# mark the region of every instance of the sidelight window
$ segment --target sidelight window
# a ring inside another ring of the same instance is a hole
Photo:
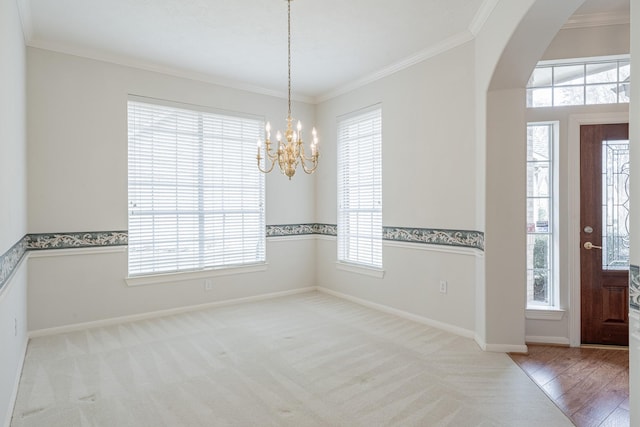
[[[527,278],[527,302],[529,306],[553,306],[556,300],[555,293],[555,275],[557,263],[555,259],[557,234],[556,227],[555,189],[556,185],[555,160],[555,152],[557,129],[557,123],[530,123],[527,127]]]

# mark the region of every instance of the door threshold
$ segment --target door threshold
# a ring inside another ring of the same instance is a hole
[[[615,345],[593,344],[582,344],[581,343],[580,348],[592,348],[596,349],[615,350],[623,350],[628,351],[630,347],[626,346]]]

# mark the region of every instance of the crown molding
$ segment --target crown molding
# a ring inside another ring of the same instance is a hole
[[[496,6],[500,0],[484,0],[477,12],[468,28],[471,33],[475,36],[480,32],[486,22]]]
[[[457,34],[415,54],[361,78],[334,89],[331,91],[319,96],[315,100],[316,104],[321,103],[359,88],[396,73],[431,58],[454,48],[462,45],[474,39],[474,35],[468,30]]]
[[[112,53],[108,53],[89,48],[85,48],[49,41],[33,39],[30,35],[28,40],[25,35],[26,44],[30,47],[64,54],[138,69],[216,85],[224,87],[283,99],[287,99],[287,93],[202,73],[176,68]],[[312,104],[317,104],[354,90],[400,71],[466,43],[474,39],[474,35],[467,30],[446,39],[437,44],[399,61],[382,69],[317,97],[292,94],[292,100]],[[22,2],[28,0],[16,0]]]
[[[279,98],[287,99],[287,93],[284,91],[279,91],[270,89],[216,76],[159,64],[149,61],[134,58],[122,55],[104,52],[89,48],[84,48],[56,42],[30,39],[26,44],[30,47],[74,56],[143,70],[211,84],[233,89]],[[315,99],[309,96],[299,95],[292,94],[292,100],[312,104],[314,103]]]
[[[628,13],[616,12],[601,12],[603,13],[574,15],[568,19],[561,29],[572,29],[604,26],[617,25],[624,25],[630,23],[630,17]]]
[[[467,30],[450,37],[439,43],[419,52],[396,63],[388,66],[378,71],[346,84],[315,98],[314,103],[318,104],[354,90],[388,76],[402,70],[449,50],[464,44],[474,39],[480,31],[500,0],[484,0],[474,17]]]
[[[30,4],[29,0],[16,0],[16,4],[18,9],[18,13],[20,18],[25,44],[28,44],[32,40],[33,36],[33,26],[31,12]]]

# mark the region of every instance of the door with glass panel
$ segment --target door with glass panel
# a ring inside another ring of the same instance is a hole
[[[628,311],[629,291],[628,286],[629,256],[629,155],[628,124],[584,125],[580,129],[581,164],[581,225],[580,237],[581,257],[581,341],[586,344],[628,345]]]

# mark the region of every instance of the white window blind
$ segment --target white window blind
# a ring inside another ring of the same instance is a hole
[[[264,262],[265,255],[264,175],[258,171],[255,161],[255,141],[262,136],[263,120],[249,117],[224,115],[180,106],[153,104],[131,98],[128,103],[128,118],[129,272],[130,276],[193,270]]]
[[[382,269],[382,177],[381,144],[382,140],[381,125],[381,108],[377,106],[357,113],[340,118],[338,124],[338,261],[363,265]]]

